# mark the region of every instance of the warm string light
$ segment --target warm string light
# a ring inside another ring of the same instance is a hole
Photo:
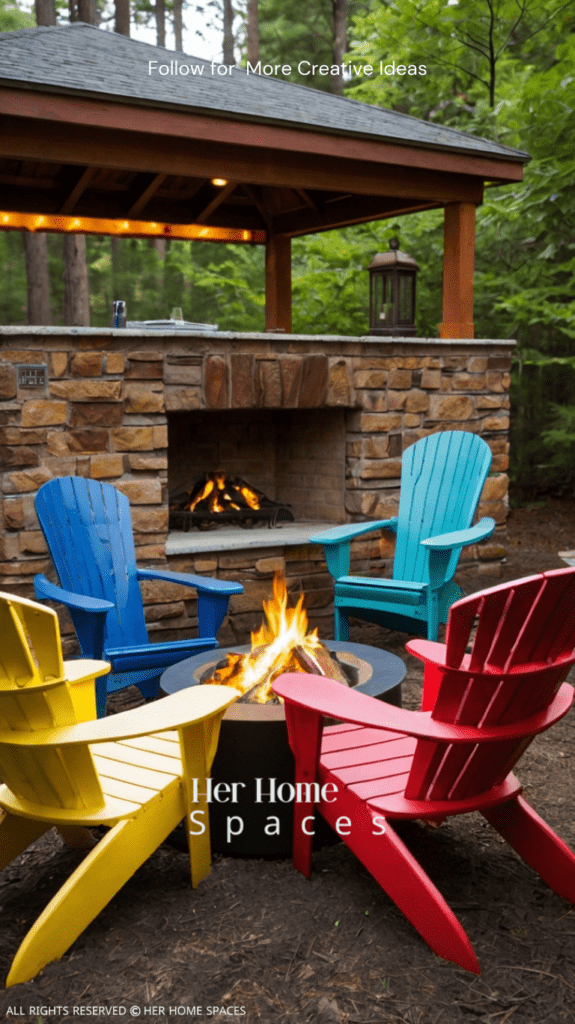
[[[209,241],[258,243],[266,243],[266,233],[262,231],[188,224],[177,224],[96,218],[30,214],[0,211],[0,229],[9,230],[92,234],[131,237],[167,237],[183,240],[199,239]]]

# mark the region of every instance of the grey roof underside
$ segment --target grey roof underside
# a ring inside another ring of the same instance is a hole
[[[529,159],[527,154],[500,144],[399,113],[277,79],[249,74],[237,67],[227,76],[211,75],[211,62],[152,45],[82,23],[76,23],[68,26],[42,27],[0,33],[0,84],[24,84],[28,87],[75,94],[105,96],[109,99],[124,100],[226,116],[243,121],[272,123],[322,131],[328,134],[374,137],[420,148],[434,148],[521,162]],[[205,67],[202,75],[189,76],[149,74],[147,62],[156,60],[160,65],[176,61]]]

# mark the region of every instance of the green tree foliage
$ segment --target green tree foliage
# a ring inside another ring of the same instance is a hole
[[[35,27],[35,20],[32,14],[27,11],[21,10],[13,0],[0,0],[0,32],[9,31],[31,27]]]
[[[574,489],[575,363],[575,303],[573,292],[575,265],[575,159],[572,142],[575,126],[575,19],[572,5],[550,0],[468,0],[447,5],[439,0],[393,0],[373,3],[368,14],[355,19],[350,35],[354,61],[426,64],[426,76],[355,78],[347,95],[461,129],[529,152],[533,156],[521,184],[486,190],[484,205],[478,210],[475,289],[475,316],[477,337],[514,337],[518,342],[512,382],[512,473],[519,496],[541,489]],[[429,225],[430,214],[402,219],[402,246],[421,263],[420,282],[431,273],[442,248],[441,224]],[[431,309],[437,290],[422,288],[418,292],[418,325],[438,323]]]

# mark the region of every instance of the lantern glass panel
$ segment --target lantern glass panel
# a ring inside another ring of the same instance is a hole
[[[411,274],[409,275],[400,274],[398,279],[399,291],[399,311],[398,322],[411,322],[413,318],[413,278]]]
[[[381,274],[376,274],[373,278],[373,325],[376,326],[387,323],[393,318],[393,282],[387,275]]]
[[[375,275],[372,280],[373,294],[372,317],[374,326],[377,326],[380,319],[385,319],[384,307],[385,291],[385,282],[380,275]]]

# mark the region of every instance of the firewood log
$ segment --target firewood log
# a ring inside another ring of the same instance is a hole
[[[349,686],[349,682],[338,663],[326,647],[322,645],[311,652],[307,651],[299,645],[294,648],[294,654],[299,663],[304,670],[309,673],[331,678],[345,686]]]

